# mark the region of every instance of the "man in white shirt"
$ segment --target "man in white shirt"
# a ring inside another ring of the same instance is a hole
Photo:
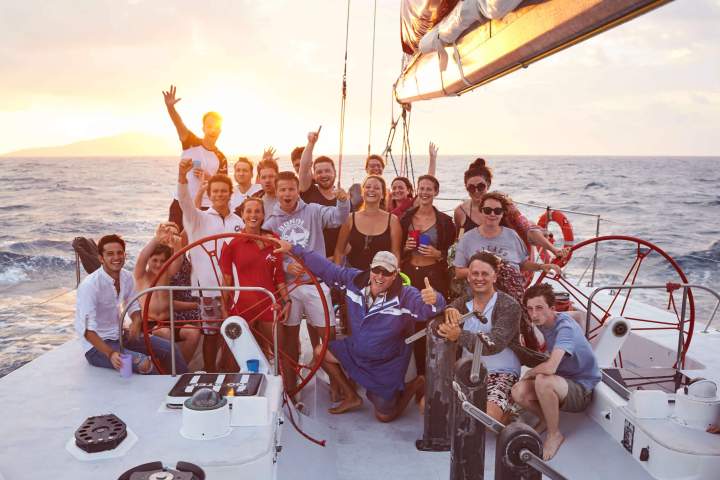
[[[181,99],[176,97],[176,87],[171,85],[169,91],[163,91],[164,100],[169,115],[175,127],[182,146],[182,158],[189,158],[193,160],[194,168],[192,172],[188,172],[187,177],[192,199],[201,188],[203,179],[216,174],[228,175],[227,159],[224,154],[217,148],[216,143],[222,129],[222,117],[216,112],[208,112],[202,116],[203,138],[198,137],[186,127],[175,107]],[[182,212],[181,207],[176,196],[170,207],[169,220],[177,224],[183,231]],[[211,205],[209,197],[205,194],[201,201],[201,208],[208,209]]]
[[[183,212],[183,220],[188,237],[188,242],[192,243],[202,238],[216,234],[241,232],[244,225],[242,219],[230,210],[230,201],[232,189],[232,181],[225,175],[214,175],[208,181],[207,189],[212,206],[206,211],[195,208],[188,185],[187,175],[193,167],[193,160],[184,158],[179,165],[178,190],[178,199]],[[199,294],[205,311],[214,310],[213,318],[218,317],[221,309],[221,295],[219,291],[203,291],[202,287],[215,287],[221,284],[222,275],[218,262],[223,245],[232,239],[228,238],[220,241],[209,241],[190,250],[189,257],[192,265],[191,284],[200,287]],[[204,364],[205,371],[216,371],[216,360],[221,338],[217,329],[204,328],[203,351]],[[211,258],[207,251],[215,251],[216,256]],[[215,323],[212,327],[219,327],[219,323]]]
[[[85,357],[90,364],[99,367],[120,369],[122,364],[120,353],[121,311],[135,294],[133,275],[123,269],[125,261],[125,243],[118,235],[108,235],[101,238],[98,245],[100,268],[85,278],[78,287],[76,309],[75,328],[81,339],[85,352]],[[134,372],[143,374],[156,373],[146,347],[144,339],[140,336],[142,320],[139,303],[135,302],[128,308],[132,323],[128,332],[124,332],[122,340],[124,352],[132,355],[132,368]],[[167,340],[152,335],[150,339],[153,351],[165,370],[169,372],[171,363],[170,344]],[[176,371],[183,374],[188,370],[179,348],[175,352]]]

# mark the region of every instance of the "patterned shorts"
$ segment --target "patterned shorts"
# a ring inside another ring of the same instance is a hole
[[[511,409],[512,405],[511,390],[513,386],[518,380],[518,376],[512,373],[489,373],[487,377],[487,400],[492,402],[501,408],[503,412],[507,412]]]

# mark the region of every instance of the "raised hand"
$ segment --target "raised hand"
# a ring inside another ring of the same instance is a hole
[[[313,145],[318,141],[320,133],[322,126],[320,126],[318,130],[309,132],[307,136],[308,141],[308,145]]]
[[[437,158],[438,147],[432,142],[430,142],[428,148],[429,156],[432,160],[433,159]]]
[[[277,157],[275,157],[276,151],[271,145],[270,147],[268,147],[263,151],[262,160],[269,160],[277,162],[280,159]]]
[[[434,305],[437,301],[437,294],[431,285],[427,277],[424,278],[425,288],[420,292],[421,294],[422,300],[425,304],[430,305]]]
[[[176,87],[173,85],[171,85],[169,91],[162,91],[165,103],[168,108],[172,107],[182,99],[180,98],[176,98]]]
[[[187,173],[191,171],[193,168],[193,163],[192,159],[188,158],[185,158],[180,160],[179,167],[179,174],[180,178],[184,180],[186,177]]]
[[[343,188],[339,187],[336,190],[336,196],[337,200],[344,202],[348,199],[348,194]]]

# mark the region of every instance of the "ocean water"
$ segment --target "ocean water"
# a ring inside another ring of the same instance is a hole
[[[165,220],[177,176],[177,158],[94,158],[72,159],[42,158],[0,159],[0,354],[0,377],[73,337],[75,262],[71,244],[75,236],[99,237],[109,233],[120,233],[128,243],[128,269],[145,242],[151,237],[158,222]],[[545,206],[600,215],[600,234],[638,237],[657,245],[675,260],[691,281],[720,290],[720,158],[518,157],[502,156],[486,158],[494,171],[493,188],[508,193],[516,201],[537,205],[519,207],[533,221],[542,213]],[[637,242],[617,240],[600,242],[595,285],[621,282],[636,257]],[[437,175],[442,183],[438,208],[451,210],[465,194],[461,176],[472,156],[440,156]],[[654,252],[644,261],[637,283],[662,283],[679,280],[677,271],[660,255]],[[594,244],[577,251],[565,273],[577,280],[588,281]],[[577,214],[567,214],[574,227],[576,243],[595,236],[597,217]],[[344,186],[363,178],[361,156],[348,156],[343,164]],[[696,324],[705,324],[715,304],[708,296],[697,295]],[[660,305],[667,302],[667,294],[647,292],[647,301]],[[415,175],[425,172],[427,159],[415,157]],[[394,175],[392,164],[385,172],[389,181]]]

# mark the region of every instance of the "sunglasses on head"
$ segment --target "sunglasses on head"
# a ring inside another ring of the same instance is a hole
[[[482,182],[475,184],[468,184],[466,185],[466,189],[470,194],[474,194],[476,192],[480,193],[484,192],[487,188],[486,184]]]
[[[385,277],[389,277],[393,275],[395,272],[390,272],[384,268],[379,266],[378,266],[371,268],[371,272],[375,274],[381,275]]]
[[[489,215],[494,213],[496,215],[500,215],[504,213],[504,209],[500,207],[496,208],[487,207],[483,207],[480,209],[483,214]]]

